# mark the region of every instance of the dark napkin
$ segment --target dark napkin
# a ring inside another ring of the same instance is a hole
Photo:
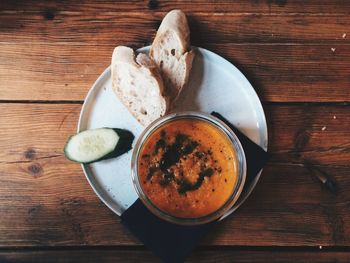
[[[242,146],[244,150],[245,155],[247,164],[247,174],[244,188],[241,196],[248,187],[245,186],[250,185],[255,178],[268,160],[268,155],[266,151],[252,141],[227,120],[220,114],[216,112],[212,112],[211,114],[221,120],[234,131],[240,141]]]
[[[126,210],[121,216],[121,223],[142,242],[166,263],[177,263],[184,262],[185,259],[205,234],[207,234],[216,222],[212,222],[207,224],[195,226],[185,226],[173,224],[160,219],[152,213],[145,207],[139,198],[135,203]],[[267,161],[267,153],[238,130],[218,113],[212,111],[212,115],[224,121],[235,133],[239,139],[245,152],[247,164],[247,176],[244,188],[252,182]]]

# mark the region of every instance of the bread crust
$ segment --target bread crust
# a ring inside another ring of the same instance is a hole
[[[148,125],[157,118],[164,115],[168,109],[169,101],[165,95],[164,97],[164,86],[162,78],[157,66],[147,55],[139,53],[137,57],[135,57],[135,52],[130,48],[123,46],[119,46],[114,49],[112,57],[111,73],[112,81],[112,89],[121,101],[128,109],[133,116],[144,126]],[[142,78],[144,83],[135,84],[133,81],[136,75],[137,79]],[[149,90],[139,90],[141,89],[145,89],[148,84]],[[147,81],[147,85],[143,85]],[[149,96],[145,96],[145,94],[149,94]]]
[[[185,14],[180,10],[171,10],[164,18],[158,30],[150,50],[150,57],[155,61],[159,68],[164,82],[166,93],[173,103],[179,95],[183,88],[187,85],[195,53],[190,47],[190,33],[188,23]]]

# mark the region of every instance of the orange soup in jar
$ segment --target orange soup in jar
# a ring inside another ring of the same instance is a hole
[[[163,123],[149,132],[139,148],[137,156],[137,181],[141,192],[145,197],[143,201],[150,204],[171,217],[188,219],[205,217],[218,211],[230,201],[233,206],[232,199],[237,199],[244,182],[244,177],[239,169],[240,165],[237,150],[229,135],[215,123],[202,118],[195,118],[182,116]]]

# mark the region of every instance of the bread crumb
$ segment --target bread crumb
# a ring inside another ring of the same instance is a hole
[[[321,131],[322,130],[323,131],[325,131],[327,127],[326,126],[322,127]]]
[[[345,39],[347,35],[345,32],[342,36],[343,39]]]
[[[334,119],[338,118],[334,115],[333,118]]]
[[[331,51],[334,52],[335,52],[336,48],[331,48]]]

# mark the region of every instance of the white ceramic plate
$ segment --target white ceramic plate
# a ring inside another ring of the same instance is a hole
[[[221,114],[266,151],[268,141],[266,119],[259,99],[250,83],[239,70],[228,61],[214,53],[202,48],[196,48],[196,54],[188,86],[182,93],[172,112],[192,110],[205,112],[209,113],[215,111]],[[109,66],[96,81],[87,95],[81,111],[78,126],[78,132],[83,130],[101,127],[115,127],[129,129],[135,136],[135,143],[143,128],[128,111],[112,91],[111,74]],[[121,215],[138,197],[134,189],[131,176],[131,158],[132,150],[117,158],[81,166],[91,186],[102,201],[116,214]],[[231,210],[230,213],[237,209],[249,195],[255,186],[260,176],[261,172],[248,187],[248,189]],[[150,47],[146,47],[137,51],[147,53]]]

